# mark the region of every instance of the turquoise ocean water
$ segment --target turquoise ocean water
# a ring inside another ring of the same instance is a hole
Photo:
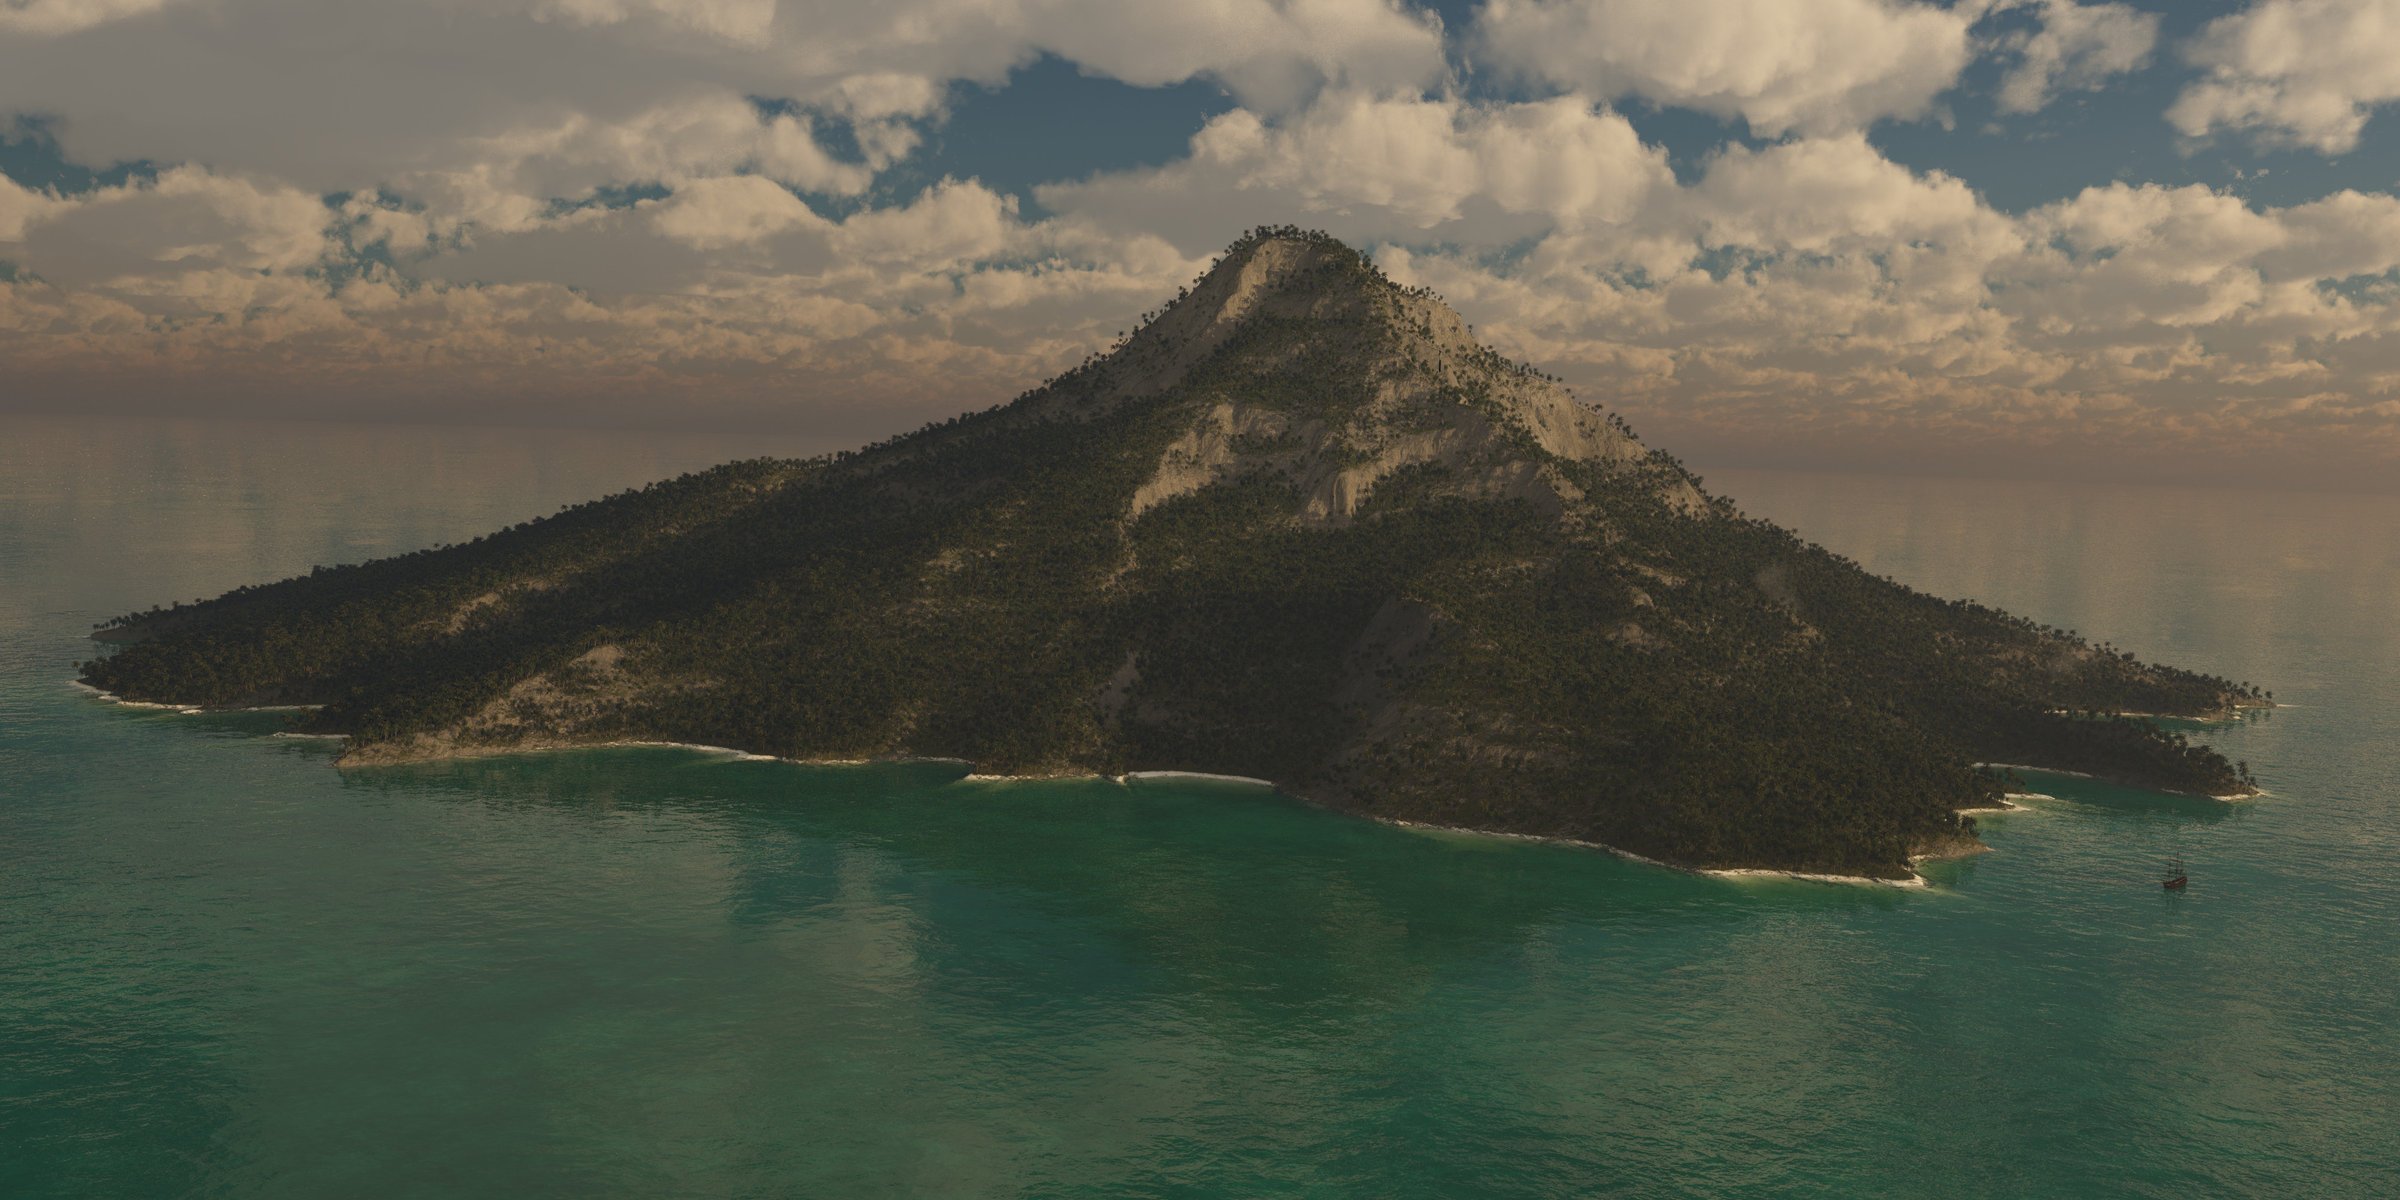
[[[130,608],[479,533],[576,500],[744,453],[806,449],[763,441],[13,419],[0,422],[0,1196],[2396,1196],[2400,1185],[2400,501],[2345,496],[1750,473],[1712,474],[1710,485],[1879,571],[2270,688],[2294,706],[2202,736],[2254,767],[2273,795],[2231,806],[2041,777],[2059,800],[1985,822],[1995,854],[1930,868],[1930,891],[1694,877],[1564,848],[1375,827],[1225,784],[973,783],[939,764],[819,769],[670,749],[622,749],[394,769],[337,771],[329,743],[273,737],[274,715],[188,715],[106,706],[65,686],[92,622]],[[2173,852],[2191,865],[2189,894],[2163,895],[2154,871]]]

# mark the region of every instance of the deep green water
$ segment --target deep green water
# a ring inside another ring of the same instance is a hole
[[[1934,868],[1930,892],[1690,877],[1582,851],[1373,827],[1223,784],[977,784],[940,765],[828,769],[639,749],[339,772],[326,743],[272,737],[273,715],[190,716],[105,706],[64,685],[92,622],[131,607],[458,537],[770,442],[0,420],[0,1196],[769,1195],[828,1196],[2391,1196],[2400,1184],[2400,501],[2350,497],[1722,473],[1710,485],[1881,571],[2271,688],[2296,706],[2204,736],[2255,768],[2273,795],[2232,807],[2044,778],[2062,800],[1986,823],[1995,854]],[[2190,861],[2190,893],[2167,897],[2152,878],[2168,852]]]

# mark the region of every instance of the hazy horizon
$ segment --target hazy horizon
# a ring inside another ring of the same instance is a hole
[[[1256,0],[1190,9],[1040,0],[853,5],[767,0],[546,0],[467,6],[433,0],[360,12],[290,0],[26,0],[0,10],[0,411],[489,423],[514,426],[766,430],[851,444],[1005,400],[1105,346],[1255,223],[1319,226],[1359,246],[1398,280],[1439,290],[1497,349],[1555,374],[1687,461],[1869,471],[1973,471],[2389,490],[2400,471],[2399,29],[2384,0],[1675,0]]]
[[[508,441],[526,462],[543,461],[570,468],[576,460],[621,464],[626,447],[642,447],[655,472],[627,474],[606,489],[562,492],[560,503],[570,503],[748,457],[804,458],[857,448],[907,429],[868,429],[853,434],[826,430],[713,428],[657,425],[536,425],[399,418],[262,416],[200,417],[142,413],[0,412],[0,437],[21,436],[29,425],[46,425],[48,452],[60,452],[99,429],[117,425],[179,431],[190,441],[205,441],[217,451],[251,441],[265,454],[291,438],[353,440],[362,445],[406,438],[428,450]],[[1809,460],[1723,453],[1696,458],[1666,444],[1714,493],[1743,499],[1729,481],[1747,476],[1854,477],[1899,480],[1952,479],[1993,483],[2191,491],[2196,498],[2247,494],[2400,497],[2400,478],[2378,475],[2357,479],[2299,473],[2229,477],[2181,475],[2170,468],[2077,470],[2075,462],[1963,457],[1954,462]],[[23,463],[0,455],[0,466]]]

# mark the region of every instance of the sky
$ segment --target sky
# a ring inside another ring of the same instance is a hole
[[[859,442],[1009,398],[1109,343],[1251,225],[1297,223],[1350,240],[1401,282],[1434,287],[1501,351],[1543,367],[1693,464],[2026,473],[2400,489],[2400,0],[1490,0],[1423,5],[1397,0],[0,0],[0,410],[762,431]]]

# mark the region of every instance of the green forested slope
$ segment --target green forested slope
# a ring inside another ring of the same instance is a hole
[[[2085,719],[2090,712],[2211,713],[2262,700],[2220,679],[2154,666],[1976,605],[1921,596],[1705,496],[1681,466],[1540,376],[1475,346],[1453,314],[1322,236],[1269,229],[1238,242],[1216,269],[1115,350],[1009,405],[819,461],[732,463],[454,546],[312,575],[125,619],[102,635],[128,644],[85,668],[88,681],[127,697],[209,705],[319,703],[311,727],[351,735],[353,763],[637,737],[712,743],[803,758],[957,755],[993,772],[1073,772],[1179,768],[1263,776],[1316,801],[1384,817],[1592,840],[1683,863],[1902,874],[1910,857],[1972,838],[1957,810],[1991,802],[1999,787],[1972,762],[2037,762],[2175,790],[2224,794],[2247,786],[2222,758],[2135,722]]]

